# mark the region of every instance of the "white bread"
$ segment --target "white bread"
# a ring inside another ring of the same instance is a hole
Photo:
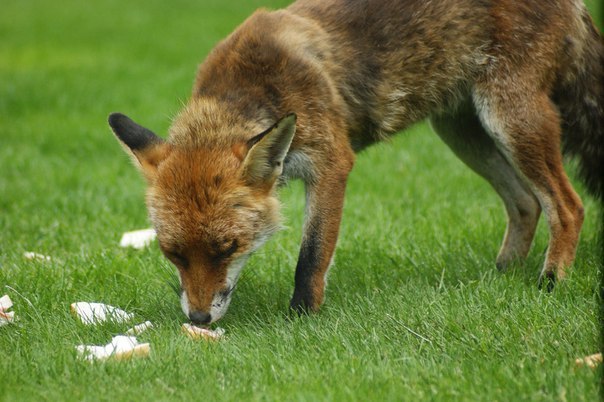
[[[186,323],[182,325],[183,332],[188,336],[193,339],[200,339],[212,341],[216,341],[224,336],[225,330],[221,328],[214,330],[199,327]]]
[[[137,249],[141,249],[149,245],[156,237],[156,233],[154,229],[141,229],[143,230],[138,230],[124,233],[120,241],[120,247],[131,247]]]

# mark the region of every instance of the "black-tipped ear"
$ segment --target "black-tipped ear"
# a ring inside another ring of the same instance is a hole
[[[132,159],[148,180],[152,180],[155,174],[158,165],[167,155],[169,148],[164,140],[159,137],[149,130],[139,125],[126,116],[120,113],[112,113],[108,119],[109,124],[118,139]]]
[[[113,113],[109,115],[108,121],[113,131],[120,141],[133,151],[141,150],[151,145],[163,142],[163,140],[151,131],[139,125],[125,115],[120,113]]]
[[[244,161],[244,174],[247,180],[252,183],[265,182],[271,184],[283,172],[283,162],[293,140],[296,128],[296,115],[291,113],[281,119],[269,129],[262,133],[252,138],[248,143],[251,147]]]

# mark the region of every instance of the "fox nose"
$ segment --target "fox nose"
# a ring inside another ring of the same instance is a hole
[[[189,317],[192,322],[196,324],[206,324],[210,323],[211,319],[211,314],[206,312],[200,311],[193,311],[189,313]]]

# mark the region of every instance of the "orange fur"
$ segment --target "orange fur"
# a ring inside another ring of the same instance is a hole
[[[307,194],[306,217],[291,306],[296,309],[317,310],[324,300],[325,279],[337,241],[347,178],[354,164],[356,152],[425,118],[430,118],[436,132],[467,165],[488,180],[503,200],[510,219],[496,265],[501,268],[528,254],[541,210],[547,216],[551,237],[542,277],[561,280],[573,260],[583,219],[582,204],[563,170],[561,153],[562,135],[573,153],[582,156],[584,172],[594,193],[602,192],[602,183],[593,178],[593,171],[602,165],[602,93],[601,84],[604,46],[582,3],[576,0],[540,1],[487,0],[397,1],[299,0],[285,10],[256,12],[210,53],[198,70],[190,101],[176,118],[165,142],[120,114],[110,116],[110,123],[149,181],[147,204],[163,251],[179,269],[183,290],[183,310],[198,320],[216,320],[223,315],[245,259],[279,228],[279,206],[274,189],[289,178],[303,179]]]

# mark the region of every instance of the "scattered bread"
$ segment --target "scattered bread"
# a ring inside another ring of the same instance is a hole
[[[80,319],[82,323],[89,325],[101,323],[110,320],[119,323],[127,322],[133,319],[133,314],[125,312],[125,311],[115,307],[101,303],[76,302],[71,304],[70,308],[73,315]]]
[[[4,319],[8,321],[12,321],[14,318],[14,312],[10,312],[0,311],[0,319]]]
[[[600,364],[603,362],[603,357],[602,353],[598,353],[596,354],[590,355],[583,358],[577,358],[574,363],[578,366],[586,366],[591,368],[595,368]]]
[[[186,323],[182,325],[183,332],[188,336],[193,339],[201,339],[211,341],[216,341],[223,337],[225,332],[224,328],[217,328],[214,330],[199,327]]]
[[[3,295],[5,296],[0,297],[0,311],[6,310],[10,309],[13,305],[13,303],[9,296],[7,295]]]
[[[75,347],[79,357],[85,360],[92,361],[117,360],[117,361],[128,360],[134,357],[147,357],[150,353],[150,344],[148,343],[139,344],[136,338],[137,337],[120,335],[113,337],[111,342],[104,346],[99,346],[79,345]]]
[[[15,318],[15,313],[13,312],[6,312],[0,311],[0,326],[3,326],[9,323],[14,322]]]
[[[153,327],[153,324],[149,321],[145,321],[144,323],[137,325],[136,325],[128,330],[126,332],[127,335],[138,335],[140,334],[148,329]]]
[[[120,241],[120,247],[131,247],[137,249],[142,249],[150,245],[152,241],[156,239],[156,233],[154,229],[141,229],[143,230],[138,230],[124,233]]]
[[[3,326],[9,323],[14,322],[15,318],[15,313],[6,311],[13,306],[13,302],[8,295],[3,295],[5,296],[0,297],[0,326]]]
[[[41,254],[34,252],[28,251],[23,253],[23,257],[28,260],[51,261],[51,257]]]
[[[133,349],[117,352],[112,356],[112,359],[117,360],[128,360],[134,357],[145,357],[149,356],[150,352],[150,343],[137,344]]]

